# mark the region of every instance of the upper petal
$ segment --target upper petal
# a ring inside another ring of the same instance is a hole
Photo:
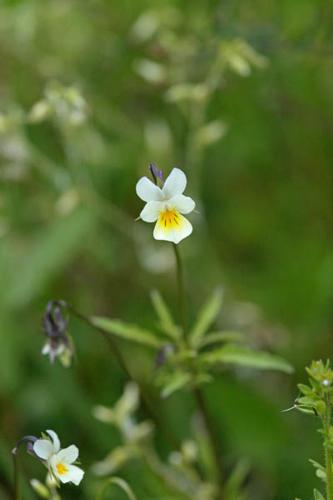
[[[53,442],[53,445],[54,453],[57,453],[60,449],[60,441],[58,436],[55,431],[51,430],[47,430],[46,432],[48,433],[51,438]]]
[[[168,201],[168,205],[172,206],[173,207],[183,214],[187,214],[193,211],[195,207],[195,203],[193,199],[189,197],[182,195],[177,195],[172,198]]]
[[[142,200],[147,202],[152,201],[157,201],[162,200],[163,197],[161,189],[156,185],[149,179],[147,177],[143,177],[137,182],[136,187],[136,192],[137,194]]]
[[[79,453],[78,447],[74,445],[70,445],[70,446],[66,448],[61,450],[57,453],[57,457],[58,461],[59,461],[66,464],[71,464],[77,460]]]
[[[140,217],[143,221],[148,222],[155,222],[157,219],[161,210],[163,209],[163,203],[162,203],[158,201],[149,201],[145,206],[141,212]]]
[[[184,192],[187,182],[186,176],[184,172],[177,168],[173,168],[171,172],[167,178],[162,189],[163,195],[167,199],[171,198]]]
[[[39,439],[34,442],[33,446],[33,450],[37,456],[43,460],[49,460],[49,459],[54,453],[54,448],[52,442],[47,439]]]

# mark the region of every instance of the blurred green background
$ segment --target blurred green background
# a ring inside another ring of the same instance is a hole
[[[182,245],[192,315],[214,286],[222,284],[226,295],[220,323],[247,331],[251,344],[278,352],[295,366],[294,376],[230,370],[203,388],[219,432],[225,467],[232,468],[242,456],[251,462],[247,498],[258,500],[308,498],[317,482],[307,458],[321,459],[320,439],[313,418],[281,410],[291,406],[297,394],[296,383],[305,379],[304,367],[313,358],[332,356],[333,296],[332,224],[333,220],[333,75],[332,4],[323,0],[207,1],[115,0],[2,0],[0,7],[0,311],[1,326],[0,369],[0,498],[11,498],[11,447],[24,434],[38,434],[46,428],[56,429],[65,444],[78,443],[84,468],[103,457],[118,441],[117,433],[95,420],[90,411],[95,404],[111,405],[121,394],[125,377],[97,334],[73,318],[69,327],[77,347],[77,362],[68,371],[42,357],[41,319],[48,299],[64,298],[85,314],[103,314],[154,327],[148,291],[158,286],[176,312],[177,308],[172,252],[166,243],[153,241],[152,226],[134,221],[143,205],[135,194],[135,184],[152,160],[167,172],[176,164],[187,172],[189,183],[187,193],[197,200],[199,212],[191,217],[195,232]],[[161,403],[157,390],[150,383],[154,366],[154,354],[125,342],[118,343],[132,371],[145,385],[164,422],[180,440],[187,437],[193,403],[189,395],[176,395]],[[140,464],[133,464],[121,471],[141,499],[168,498],[162,487]],[[79,489],[64,488],[64,498],[91,499],[96,480],[89,473]],[[41,477],[41,467],[29,457],[22,459],[25,477]],[[162,456],[171,451],[160,437],[157,443]],[[35,498],[26,483],[23,498]],[[205,88],[209,74],[214,88]]]

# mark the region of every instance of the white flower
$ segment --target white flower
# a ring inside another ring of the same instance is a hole
[[[187,214],[193,211],[195,207],[195,202],[189,197],[183,195],[186,186],[187,180],[183,171],[174,167],[161,188],[155,184],[146,177],[142,177],[138,182],[136,186],[136,193],[146,204],[140,214],[140,218],[146,222],[156,222],[153,235],[156,240],[163,240],[172,242],[177,244],[192,233],[192,224],[181,214]]]
[[[45,461],[50,473],[55,479],[60,481],[63,483],[73,482],[77,486],[81,481],[85,472],[82,469],[72,464],[77,460],[79,452],[78,448],[74,444],[64,449],[61,449],[59,439],[56,433],[51,430],[45,431],[48,433],[51,439],[40,439],[36,440],[33,446],[33,450],[38,457],[44,461]]]

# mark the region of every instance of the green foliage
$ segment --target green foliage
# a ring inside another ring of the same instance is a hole
[[[203,387],[219,430],[223,458],[229,471],[245,455],[252,462],[245,498],[288,500],[298,490],[302,498],[309,498],[314,487],[306,457],[319,457],[318,435],[311,433],[316,414],[323,413],[319,387],[310,383],[307,395],[301,388],[299,408],[313,417],[278,412],[292,399],[293,389],[279,374],[254,375],[240,365],[231,376],[225,369],[233,366],[225,362],[203,367],[200,358],[229,345],[251,349],[251,357],[263,351],[290,360],[297,373],[307,360],[331,353],[331,317],[333,265],[331,228],[333,223],[331,174],[333,155],[331,131],[333,93],[331,84],[332,12],[327,2],[225,2],[147,1],[127,0],[121,9],[115,0],[74,1],[6,0],[0,5],[1,87],[0,134],[0,281],[2,433],[0,443],[1,499],[12,498],[10,451],[14,441],[29,430],[54,427],[82,446],[84,467],[120,444],[110,430],[89,417],[89,410],[98,400],[106,405],[117,399],[124,377],[115,359],[103,347],[102,340],[86,326],[73,318],[69,327],[77,347],[77,362],[65,372],[41,356],[40,320],[48,299],[62,297],[84,313],[125,319],[112,331],[133,374],[138,374],[166,429],[174,431],[180,441],[187,438],[192,415],[191,386],[214,377],[215,383]],[[200,305],[219,282],[225,287],[224,308],[194,349],[180,344],[180,329],[169,313],[177,309],[171,257],[164,245],[153,241],[149,230],[134,222],[139,210],[133,186],[151,160],[166,169],[175,164],[186,170],[199,213],[194,216],[192,240],[182,244],[189,297],[189,317],[194,318]],[[124,466],[124,475],[139,498],[184,498],[184,494],[171,490],[139,461]],[[168,399],[161,401],[151,383],[160,382],[161,392],[179,372],[192,380]],[[79,490],[66,488],[64,497],[91,500],[99,488],[90,473]],[[152,286],[161,288],[165,299],[155,298],[158,326],[164,336],[157,335],[146,293]],[[158,431],[157,442],[164,457],[172,446]],[[22,498],[32,500],[34,492],[22,477]],[[28,477],[38,477],[31,460],[22,465]],[[146,422],[148,409],[141,407],[139,416]],[[165,362],[155,370],[155,357]]]
[[[91,320],[96,327],[106,331],[119,337],[128,340],[151,347],[157,348],[161,346],[161,342],[149,331],[139,327],[133,324],[128,324],[122,321],[118,320],[114,320],[106,318],[100,317],[92,317]]]

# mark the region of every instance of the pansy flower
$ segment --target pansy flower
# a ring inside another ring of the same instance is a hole
[[[156,222],[153,235],[156,240],[160,240],[169,241],[177,244],[192,233],[193,228],[191,224],[183,214],[187,214],[193,211],[195,207],[195,203],[192,198],[183,195],[187,182],[186,176],[184,172],[174,167],[161,188],[146,177],[142,177],[138,182],[136,186],[136,193],[146,204],[140,214],[139,218],[146,222],[151,223]]]
[[[79,451],[75,444],[61,450],[60,441],[56,433],[50,429],[46,431],[50,438],[37,439],[33,445],[33,450],[37,457],[41,459],[45,463],[49,470],[50,475],[58,482],[67,483],[71,482],[78,486],[84,475],[84,471],[76,465],[72,465],[78,460]]]

